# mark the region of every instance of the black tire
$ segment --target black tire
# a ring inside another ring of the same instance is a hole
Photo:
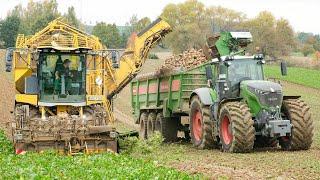
[[[164,118],[162,113],[157,113],[155,124],[155,131],[159,131],[162,135],[164,139],[165,142],[173,142],[177,140],[178,126],[178,121],[174,118]]]
[[[151,137],[153,133],[155,128],[156,114],[157,113],[152,112],[150,114],[149,112],[147,123],[147,138]]]
[[[222,150],[225,152],[239,152],[239,153],[252,151],[254,145],[255,135],[254,120],[253,122],[252,117],[248,107],[245,103],[241,102],[226,102],[222,107],[220,111],[219,118],[219,126],[220,128],[219,133],[220,139],[222,146]]]
[[[305,150],[309,149],[312,143],[313,133],[314,128],[313,124],[313,120],[311,118],[310,107],[303,101],[299,99],[287,99],[289,100],[284,100],[283,105],[283,112],[288,119],[290,120],[292,125],[293,125],[291,135],[290,137],[283,137],[279,139],[280,146],[285,150]]]
[[[208,106],[203,105],[199,99],[198,96],[194,96],[191,101],[189,118],[190,124],[190,130],[191,140],[194,146],[200,149],[206,149],[215,147],[216,143],[213,135],[213,122],[210,117],[210,107]]]
[[[147,125],[148,117],[148,113],[144,112],[142,112],[140,116],[140,127],[139,134],[139,138],[143,140],[147,138]]]

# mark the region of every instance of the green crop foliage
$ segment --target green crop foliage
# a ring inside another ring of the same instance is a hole
[[[281,75],[281,71],[279,66],[265,66],[265,76],[268,78],[275,78],[279,79],[298,84],[314,88],[316,88],[320,89],[320,71],[318,70],[309,69],[294,67],[288,67],[287,72],[288,72],[287,76],[283,76]]]
[[[91,155],[63,156],[51,151],[49,151],[42,153],[27,153],[24,155],[16,155],[13,153],[12,144],[8,141],[3,132],[0,132],[0,169],[1,179],[189,179],[194,178],[185,173],[177,171],[173,169],[160,166],[155,162],[151,161],[146,161],[142,159],[137,159],[125,154],[121,154],[107,153]]]
[[[3,132],[0,128],[0,155],[5,154],[9,154],[14,152],[13,149],[12,143],[9,141],[5,135],[4,130]]]

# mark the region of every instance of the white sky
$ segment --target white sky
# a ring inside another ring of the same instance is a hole
[[[83,22],[87,24],[94,24],[98,21],[103,21],[109,23],[115,23],[118,25],[124,25],[133,14],[137,14],[139,18],[146,16],[150,17],[153,21],[161,13],[166,4],[183,2],[185,0],[109,0],[57,0],[59,5],[59,12],[66,12],[69,6],[74,6],[78,17],[80,17]],[[261,11],[266,10],[270,11],[278,18],[282,17],[289,20],[295,31],[314,32],[312,33],[320,34],[320,0],[198,0],[209,6],[213,5],[217,6],[219,5],[228,8],[243,12],[249,17],[254,17]],[[25,7],[29,0],[0,0],[0,17],[3,18],[6,16],[8,10],[12,9],[16,5],[21,4]]]

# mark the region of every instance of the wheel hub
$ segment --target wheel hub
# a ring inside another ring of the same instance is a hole
[[[196,141],[200,141],[202,137],[202,115],[200,111],[198,110],[197,109],[194,115],[192,120],[193,122],[193,126],[192,128],[194,137]]]
[[[228,116],[224,116],[224,117],[221,123],[221,132],[224,143],[228,145],[229,144],[231,143],[233,138],[232,133],[232,129],[231,124],[229,120]]]

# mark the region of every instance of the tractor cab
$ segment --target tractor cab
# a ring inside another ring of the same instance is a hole
[[[265,80],[264,79],[263,67],[264,61],[262,55],[257,55],[253,56],[229,56],[221,57],[220,61],[216,61],[216,65],[218,74],[215,88],[219,96],[219,101],[238,101],[245,102],[249,108],[254,121],[254,126],[258,135],[269,137],[289,136],[291,132],[290,126],[290,121],[281,116],[281,111],[283,99],[283,93],[281,85],[277,83]]]
[[[81,106],[85,105],[85,95],[86,63],[86,55],[82,52],[77,50],[65,51],[61,51],[53,49],[41,49],[39,53],[38,64],[38,69],[39,93],[39,105],[48,106],[53,106],[59,104],[63,104],[68,103],[77,106]]]
[[[239,97],[240,95],[240,85],[242,81],[255,80],[264,80],[263,69],[262,64],[264,63],[260,60],[256,60],[252,58],[244,57],[235,57],[235,59],[231,61],[226,61],[228,62],[224,63],[227,67],[227,80],[229,87],[230,95],[233,97]]]

